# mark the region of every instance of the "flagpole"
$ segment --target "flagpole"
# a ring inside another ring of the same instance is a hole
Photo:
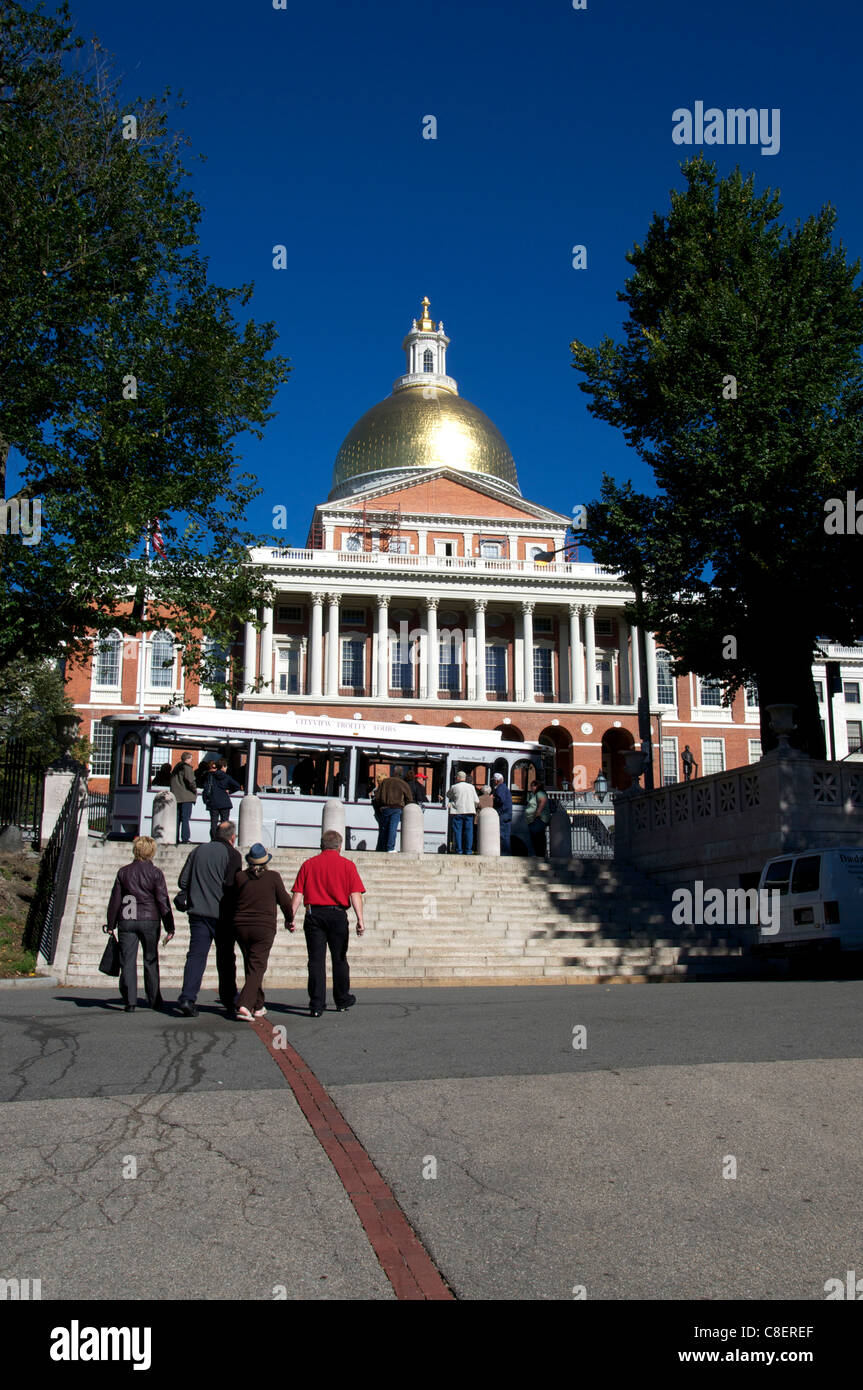
[[[139,693],[138,708],[139,715],[144,715],[145,693],[145,650],[146,630],[143,625],[146,621],[147,599],[147,586],[150,546],[150,534],[148,526],[146,534],[145,565],[145,573],[142,606],[142,626],[139,647],[138,672],[138,689]]]

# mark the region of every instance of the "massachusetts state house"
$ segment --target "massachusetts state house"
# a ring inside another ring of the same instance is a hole
[[[329,496],[314,509],[305,548],[258,548],[251,557],[276,582],[276,599],[240,632],[227,659],[243,666],[243,692],[238,703],[247,709],[501,730],[505,738],[537,740],[555,750],[557,786],[589,787],[600,769],[619,790],[629,785],[622,754],[639,740],[636,705],[640,692],[636,631],[623,615],[634,594],[613,572],[575,558],[566,544],[570,518],[522,496],[514,460],[501,433],[482,411],[462,397],[446,366],[449,340],[426,300],[404,339],[405,369],[388,395],[351,427],[336,457]],[[755,761],[761,755],[756,691],[740,692],[726,708],[719,683],[693,675],[672,679],[669,656],[647,633],[647,673],[657,785],[682,779],[682,750],[689,744],[700,775]],[[213,695],[186,680],[170,632],[147,637],[141,673],[138,643],[118,631],[99,646],[90,662],[69,672],[69,689],[94,748],[90,777],[101,780],[108,772],[111,726],[100,724],[104,714],[157,710],[176,699],[213,706]],[[842,689],[833,696],[837,758],[861,748],[863,647],[828,647],[824,658],[842,662]],[[814,670],[825,718],[827,693],[823,660]]]

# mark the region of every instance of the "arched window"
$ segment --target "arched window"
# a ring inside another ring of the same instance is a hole
[[[151,645],[150,684],[150,689],[174,689],[174,641],[171,632],[155,632],[152,637]]]
[[[120,674],[122,639],[120,632],[115,631],[96,643],[94,655],[93,686],[116,688],[120,687]]]
[[[429,373],[433,372],[433,363],[434,361],[432,349],[426,349],[423,354],[423,370],[425,373]]]
[[[657,699],[660,705],[672,705],[676,704],[675,697],[674,681],[671,671],[671,657],[668,651],[656,649]]]

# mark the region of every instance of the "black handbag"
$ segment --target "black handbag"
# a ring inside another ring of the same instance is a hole
[[[98,968],[101,973],[116,977],[120,975],[120,957],[118,940],[112,932],[109,936]]]

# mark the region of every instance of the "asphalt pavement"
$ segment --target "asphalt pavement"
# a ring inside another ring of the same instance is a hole
[[[616,986],[359,990],[356,1009],[309,1019],[301,991],[276,992],[268,1001],[269,1019],[304,1059],[354,1130],[457,1297],[464,1299],[825,1299],[824,1282],[863,1266],[858,1210],[863,982],[821,980]],[[121,1011],[109,985],[103,992],[49,988],[1,991],[0,1275],[42,1279],[42,1298],[387,1299],[395,1296],[347,1193],[268,1050],[250,1025],[230,1024],[205,995],[198,1019]]]

